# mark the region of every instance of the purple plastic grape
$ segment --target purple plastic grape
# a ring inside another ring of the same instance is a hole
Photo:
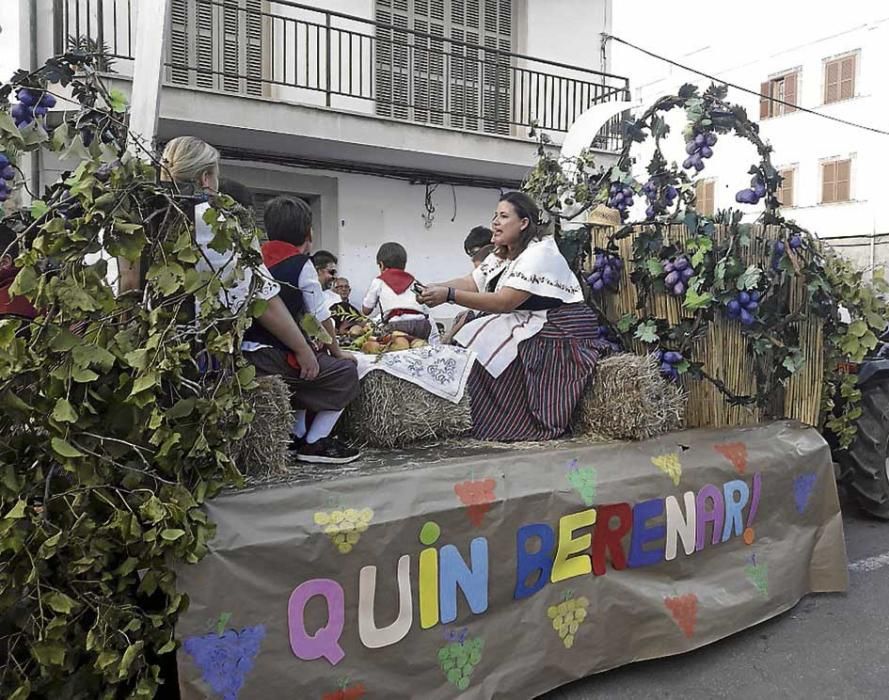
[[[706,135],[706,142],[707,146],[711,147],[715,145],[718,139],[717,134],[711,132]]]
[[[0,172],[0,177],[4,180],[13,180],[16,175],[16,170],[10,165],[6,165]]]
[[[656,216],[656,212],[653,206],[648,206],[645,212],[647,220],[648,219],[652,219]]]
[[[689,262],[687,258],[683,256],[675,258],[674,265],[674,269],[681,271],[689,266]]]
[[[754,290],[750,292],[750,298],[752,302],[758,302],[761,298],[761,294],[758,290]]]
[[[740,312],[740,321],[742,325],[748,326],[753,324],[754,318],[751,313],[747,310],[742,308]]]
[[[762,184],[756,184],[753,190],[754,193],[757,198],[762,198],[766,193],[766,187]]]
[[[676,283],[681,281],[681,273],[674,270],[666,275],[664,280],[665,284],[668,288],[672,288]]]
[[[695,136],[694,143],[698,146],[704,146],[706,143],[706,136],[703,134],[698,134]]]
[[[590,286],[593,286],[597,282],[601,280],[601,272],[596,271],[587,277],[587,281]]]
[[[802,239],[798,234],[794,234],[789,240],[789,245],[791,249],[795,250],[799,249],[802,245]]]
[[[671,375],[675,371],[672,365],[666,361],[662,361],[661,366],[662,373]]]
[[[45,107],[50,109],[54,107],[57,103],[56,98],[52,95],[48,93],[44,93],[40,99],[39,104]]]
[[[774,250],[776,255],[783,255],[785,251],[785,245],[783,241],[776,241],[774,245]]]
[[[759,302],[751,300],[745,307],[748,312],[752,314],[759,308]]]
[[[703,171],[705,169],[705,165],[702,160],[698,160],[694,165],[696,171],[699,172]],[[698,157],[699,159],[699,156],[695,156]]]
[[[9,194],[8,192],[4,190],[5,191],[0,191],[0,202],[5,202],[8,198]]]
[[[13,106],[11,110],[11,114],[14,119],[18,121],[23,121],[30,120],[33,113],[31,107],[23,103],[20,103]]]
[[[40,96],[33,90],[26,88],[21,88],[16,94],[19,101],[23,104],[29,106],[33,106],[37,104]]]
[[[694,268],[688,267],[681,271],[681,277],[684,282],[686,282],[694,276]]]
[[[622,195],[623,193],[624,198],[628,198],[632,197],[633,192],[630,188],[626,187],[625,186],[622,190]]]
[[[673,351],[667,351],[663,356],[663,360],[671,365],[679,364],[683,359],[681,354],[677,352]]]
[[[740,304],[737,299],[733,299],[728,302],[726,306],[728,314],[732,317],[737,317],[740,313]]]
[[[692,155],[697,152],[698,148],[697,144],[693,141],[687,142],[685,150],[688,155]]]
[[[614,268],[619,271],[623,269],[623,262],[621,258],[612,255],[611,262]]]
[[[592,287],[595,292],[601,292],[604,288],[604,284],[602,280],[600,279],[593,283]]]
[[[675,296],[682,296],[685,292],[686,288],[684,282],[680,281],[673,286],[672,291]]]
[[[675,199],[678,195],[678,190],[673,186],[671,185],[666,188],[665,194],[668,199]]]
[[[667,273],[671,273],[675,270],[675,266],[673,262],[668,261],[663,264],[664,271]]]
[[[45,117],[48,112],[48,108],[44,106],[39,106],[34,108],[34,115],[38,117]]]
[[[741,291],[737,297],[738,301],[741,305],[746,307],[746,305],[750,303],[751,299],[749,293],[745,291]]]
[[[700,153],[701,157],[705,159],[711,158],[713,154],[713,150],[708,146],[702,146]]]
[[[690,169],[694,166],[693,161],[691,156],[684,161],[683,162],[682,167],[685,169]]]

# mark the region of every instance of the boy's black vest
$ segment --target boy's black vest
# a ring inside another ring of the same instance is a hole
[[[311,262],[309,255],[300,252],[295,246],[279,241],[270,241],[262,245],[263,261],[281,288],[279,295],[298,325],[307,310],[303,296],[298,286],[299,277],[305,265]],[[255,320],[244,336],[244,341],[273,346],[281,350],[290,351],[286,346]]]

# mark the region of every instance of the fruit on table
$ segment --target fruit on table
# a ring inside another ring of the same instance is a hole
[[[427,345],[427,341],[420,339],[416,339],[411,342],[410,347],[414,349],[425,347]]]
[[[397,337],[393,337],[389,345],[389,349],[393,351],[397,351],[410,349],[411,345],[411,342],[408,337],[404,336],[399,336]]]
[[[361,347],[361,352],[368,354],[379,354],[383,352],[383,347],[378,341],[370,339],[366,341]]]
[[[366,326],[357,324],[349,328],[348,333],[352,338],[357,338],[363,335],[367,332]]]

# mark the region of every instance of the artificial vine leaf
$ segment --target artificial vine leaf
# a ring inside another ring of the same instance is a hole
[[[746,269],[738,278],[736,282],[736,286],[738,290],[748,290],[756,288],[759,282],[762,272],[759,267],[750,264]]]
[[[635,325],[638,320],[635,315],[631,314],[624,314],[619,320],[617,324],[618,331],[622,333],[627,333]]]
[[[126,97],[120,90],[114,89],[109,90],[109,107],[116,113],[122,113],[126,111],[127,103]]]
[[[850,324],[848,329],[848,333],[858,338],[862,338],[868,331],[867,325],[864,321],[860,320],[856,320]]]
[[[635,330],[634,337],[645,343],[657,343],[659,340],[659,336],[657,332],[657,327],[655,322],[650,319],[639,324]]]
[[[62,423],[76,423],[78,419],[78,416],[73,407],[67,399],[59,399],[56,403],[52,415],[53,419]]]
[[[699,290],[703,282],[700,278],[692,278],[689,282],[689,287],[686,292],[685,299],[683,303],[683,307],[692,310],[697,310],[705,308],[713,303],[714,299],[713,295],[709,292],[700,293]]]
[[[658,259],[654,257],[648,257],[646,260],[646,267],[649,274],[653,277],[661,277],[664,273],[664,268],[662,262]]]
[[[62,458],[73,459],[85,456],[82,452],[73,446],[67,441],[57,437],[53,437],[51,440],[51,446],[53,451]]]

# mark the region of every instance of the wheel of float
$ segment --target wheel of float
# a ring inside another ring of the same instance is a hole
[[[869,380],[862,388],[862,414],[857,423],[858,431],[854,441],[846,451],[840,455],[846,484],[862,509],[878,519],[889,520],[889,377],[884,376]]]

